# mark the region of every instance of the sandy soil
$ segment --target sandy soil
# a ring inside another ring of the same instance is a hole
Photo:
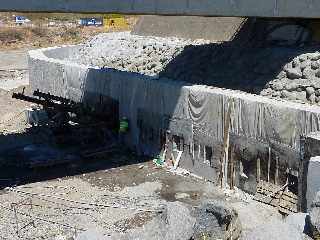
[[[5,51],[0,51],[0,71],[9,70],[25,70],[28,68],[27,57],[27,50],[9,50]]]

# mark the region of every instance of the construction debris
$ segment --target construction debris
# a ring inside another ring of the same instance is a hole
[[[298,196],[287,190],[288,184],[283,185],[285,186],[280,187],[274,184],[263,181],[259,181],[256,194],[254,198],[255,200],[268,204],[277,208],[282,213],[286,214],[295,213],[299,211],[297,209],[298,205]]]

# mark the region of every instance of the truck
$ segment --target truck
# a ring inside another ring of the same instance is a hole
[[[82,26],[93,26],[98,27],[103,26],[103,19],[101,18],[81,18],[79,21],[79,25]]]

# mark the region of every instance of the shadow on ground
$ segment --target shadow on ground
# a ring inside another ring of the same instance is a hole
[[[29,183],[67,177],[125,166],[147,161],[147,159],[142,157],[138,157],[128,150],[119,148],[118,146],[112,147],[108,147],[99,143],[97,139],[90,144],[84,145],[77,142],[71,142],[68,144],[56,144],[56,141],[50,133],[44,129],[39,129],[35,127],[28,130],[27,133],[21,133],[5,135],[0,135],[0,142],[6,144],[1,144],[0,156],[0,189],[17,185],[23,185]],[[83,156],[90,152],[99,152],[91,156]]]

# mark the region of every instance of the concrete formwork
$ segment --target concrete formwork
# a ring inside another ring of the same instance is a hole
[[[155,0],[101,0],[93,0],[89,1],[85,0],[27,0],[12,0],[10,1],[2,1],[0,5],[0,11],[17,11],[50,12],[88,12],[111,13],[136,14],[163,15],[186,15],[209,16],[224,16],[263,17],[275,17],[316,18],[320,17],[320,1],[298,0],[219,0]]]
[[[126,140],[128,145],[139,153],[152,156],[158,154],[161,148],[163,134],[168,128],[175,135],[179,149],[184,151],[181,166],[199,175],[217,182],[221,171],[221,163],[224,139],[227,124],[226,119],[230,122],[230,139],[229,158],[233,163],[236,169],[235,180],[236,185],[250,192],[254,192],[258,180],[263,180],[282,185],[286,182],[287,172],[299,172],[301,166],[300,143],[300,137],[319,130],[320,110],[317,106],[280,101],[241,92],[199,85],[189,85],[181,81],[173,81],[169,79],[160,79],[135,73],[123,72],[113,69],[101,69],[77,64],[63,59],[78,47],[76,45],[29,51],[30,84],[32,88],[69,98],[94,104],[103,96],[113,99],[119,105],[119,115],[128,117],[130,122],[130,132]],[[260,179],[257,179],[258,157],[260,161]],[[248,177],[243,179],[243,174]]]

